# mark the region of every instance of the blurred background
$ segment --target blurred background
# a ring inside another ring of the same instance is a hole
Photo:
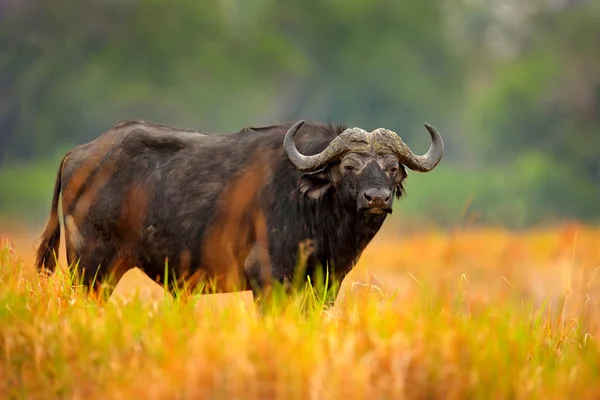
[[[53,185],[61,156],[71,147],[94,139],[122,118],[136,117],[187,128],[226,133],[248,126],[306,119],[340,122],[370,130],[381,126],[396,131],[416,153],[425,153],[430,140],[423,123],[433,124],[445,138],[445,158],[432,174],[409,173],[407,184],[408,197],[395,206],[394,221],[447,227],[462,223],[502,225],[513,229],[567,220],[599,222],[600,218],[600,2],[596,0],[344,0],[294,2],[281,0],[181,0],[174,2],[151,0],[1,0],[0,9],[0,217],[39,227],[48,217]]]

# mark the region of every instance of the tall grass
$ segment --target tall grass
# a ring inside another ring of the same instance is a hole
[[[384,238],[373,243],[354,275],[346,281],[336,305],[325,303],[322,292],[308,290],[280,303],[274,312],[259,314],[236,303],[214,310],[195,307],[195,297],[176,296],[172,301],[145,302],[135,298],[122,305],[86,293],[60,271],[50,278],[37,275],[28,264],[20,262],[8,240],[0,245],[0,398],[223,399],[366,399],[463,399],[531,399],[600,398],[599,298],[595,270],[600,264],[600,230],[573,226],[559,229],[518,234],[491,229],[453,234],[430,232],[394,241]],[[358,279],[369,265],[392,286],[388,287],[374,281],[352,285],[351,278]]]

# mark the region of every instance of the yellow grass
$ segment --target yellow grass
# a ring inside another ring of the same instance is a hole
[[[92,297],[68,285],[66,276],[60,273],[47,280],[32,271],[32,237],[13,232],[14,243],[0,245],[0,398],[171,399],[338,399],[455,399],[469,398],[492,399],[588,399],[600,398],[600,297],[596,268],[600,267],[600,228],[569,224],[551,229],[518,233],[492,228],[455,232],[423,232],[405,236],[383,233],[370,245],[353,273],[345,281],[336,306],[319,308],[317,298],[309,312],[303,313],[298,305],[302,296],[267,315],[259,316],[234,301],[220,308],[196,307],[197,298],[168,300],[149,305],[136,298],[123,306]]]

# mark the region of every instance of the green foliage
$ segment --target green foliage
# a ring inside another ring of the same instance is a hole
[[[413,211],[445,221],[454,218],[469,194],[491,220],[510,217],[510,223],[538,222],[550,218],[598,218],[600,167],[598,126],[600,122],[600,51],[594,38],[600,34],[600,8],[593,1],[571,2],[553,8],[544,2],[514,3],[516,23],[487,2],[471,3],[449,0],[391,2],[378,0],[288,2],[283,0],[235,1],[184,0],[173,3],[150,0],[122,2],[87,2],[63,0],[57,4],[33,1],[15,11],[9,7],[0,27],[0,111],[0,213],[30,214],[50,185],[46,172],[33,172],[39,158],[46,159],[57,151],[95,138],[121,118],[140,117],[178,126],[221,132],[236,131],[242,127],[303,118],[345,123],[370,129],[383,126],[396,130],[416,152],[426,148],[429,141],[422,124],[429,121],[442,132],[447,148],[443,163],[432,175],[415,177],[415,189],[443,194],[432,206]],[[17,182],[20,172],[32,177]],[[17,194],[29,197],[18,201]]]
[[[38,162],[13,164],[6,166],[0,170],[0,208],[7,216],[19,218],[25,223],[32,223],[45,220],[50,212],[50,202],[58,168],[58,163],[50,163],[47,161],[36,161]]]
[[[600,136],[597,131],[600,120],[600,48],[590,43],[590,38],[600,34],[600,8],[594,1],[566,5],[559,10],[540,7],[532,17],[523,38],[515,42],[518,48],[511,62],[495,62],[487,59],[483,64],[492,71],[488,75],[488,83],[471,91],[469,120],[472,131],[471,138],[482,162],[498,169],[515,171],[510,182],[522,182],[516,188],[519,201],[527,204],[527,220],[536,221],[555,215],[571,218],[598,220],[600,199]]]
[[[578,180],[570,179],[570,167],[555,162],[540,151],[531,151],[520,155],[514,162],[498,168],[491,167],[467,169],[444,165],[436,169],[436,173],[424,174],[413,173],[409,175],[406,184],[407,195],[394,206],[399,216],[394,215],[399,221],[406,218],[448,227],[463,223],[488,223],[517,228],[521,228],[534,224],[556,222],[557,216],[569,216],[583,220],[598,221],[597,204],[600,204],[600,197],[596,188]]]

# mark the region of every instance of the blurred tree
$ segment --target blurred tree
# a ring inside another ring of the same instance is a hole
[[[442,175],[444,180],[421,188],[432,204],[418,210],[456,208],[475,190],[475,206],[502,222],[512,217],[526,223],[542,220],[549,215],[600,219],[600,136],[598,131],[600,92],[600,2],[589,0],[508,0],[500,2],[473,0],[406,0],[400,3],[383,0],[342,0],[293,2],[281,0],[182,0],[170,3],[154,0],[103,1],[63,0],[52,3],[40,0],[6,0],[0,4],[0,165],[43,157],[54,158],[67,147],[93,139],[122,118],[139,117],[179,126],[222,132],[238,130],[244,126],[307,118],[358,125],[368,129],[384,126],[394,130],[417,151],[424,151],[429,142],[422,123],[431,122],[443,132],[447,150],[438,175],[421,178],[424,182]],[[478,174],[482,179],[467,179],[467,174]]]
[[[537,1],[527,14],[520,14],[523,24],[515,29],[506,29],[512,14],[502,16],[495,22],[509,32],[513,52],[500,60],[488,58],[479,64],[487,81],[485,85],[478,86],[471,101],[472,139],[480,146],[483,161],[502,167],[517,162],[534,153],[539,154],[545,167],[536,169],[539,175],[531,184],[537,185],[536,196],[530,200],[537,203],[538,211],[553,212],[580,218],[598,217],[600,200],[600,51],[597,40],[600,35],[600,3],[593,1],[559,1],[553,2]],[[521,174],[530,174],[531,170],[522,169]],[[523,12],[518,7],[512,12]],[[523,167],[530,164],[524,161]]]
[[[12,158],[31,157],[56,147],[56,140],[74,141],[81,134],[79,130],[82,125],[81,108],[76,97],[71,96],[70,86],[76,76],[81,73],[86,61],[102,44],[112,24],[119,22],[119,16],[114,8],[99,2],[82,2],[74,0],[62,0],[60,6],[42,1],[25,1],[4,18],[4,22],[0,27],[0,40],[3,51],[0,55],[0,75],[3,79],[3,90],[0,96],[0,123],[4,145],[0,150],[0,158],[6,158],[9,154]]]
[[[300,3],[266,0],[250,3],[238,1],[218,2],[183,0],[175,4],[146,0],[123,2],[102,2],[62,0],[59,6],[37,0],[10,16],[9,23],[3,26],[2,38],[6,49],[0,67],[7,89],[2,96],[1,120],[6,133],[4,155],[31,157],[47,152],[55,140],[71,143],[90,139],[121,118],[132,116],[151,117],[167,123],[182,124],[217,130],[236,130],[247,124],[270,123],[274,120],[306,118],[345,121],[367,127],[388,126],[410,137],[413,129],[418,129],[417,140],[424,145],[428,142],[421,123],[428,121],[439,124],[452,117],[452,106],[461,89],[461,61],[453,56],[444,34],[441,0],[425,3],[412,0],[399,7],[387,1],[322,2],[313,0]]]
[[[0,56],[0,83],[5,89],[0,96],[0,116],[3,145],[0,156],[16,158],[39,156],[58,146],[60,142],[72,144],[92,139],[121,118],[138,116],[175,124],[202,124],[201,129],[217,128],[238,129],[238,124],[259,111],[266,94],[257,89],[270,77],[268,72],[277,70],[285,61],[284,47],[275,40],[260,41],[268,32],[247,30],[236,39],[227,25],[222,5],[218,2],[183,0],[175,5],[156,1],[104,2],[62,0],[60,6],[35,0],[7,17],[0,35],[5,52]],[[260,71],[268,62],[270,69]]]
[[[325,2],[312,0],[297,3],[277,0],[270,10],[270,19],[278,22],[278,27],[311,62],[295,96],[284,115],[295,118],[306,115],[316,119],[345,121],[371,129],[382,126],[393,129],[410,142],[425,148],[428,138],[423,133],[423,122],[430,122],[437,125],[449,124],[454,119],[456,101],[462,97],[463,78],[462,61],[454,54],[450,39],[446,35],[443,0],[424,1],[404,1],[400,7],[397,3],[382,0],[334,1]],[[452,136],[447,133],[448,142],[452,143]]]

